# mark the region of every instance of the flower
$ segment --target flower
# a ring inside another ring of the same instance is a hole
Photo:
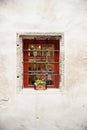
[[[46,81],[42,80],[36,80],[34,83],[35,86],[40,85],[46,85]]]

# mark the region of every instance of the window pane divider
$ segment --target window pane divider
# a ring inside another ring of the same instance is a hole
[[[27,65],[27,63],[32,64],[42,63],[47,64],[59,64],[61,62],[26,62],[28,61],[22,63],[26,63]]]
[[[61,50],[38,50],[34,49],[34,50],[23,49],[23,51],[34,52],[39,52],[37,51],[42,52],[59,52]]]
[[[41,72],[44,73],[53,73],[55,71],[43,71]],[[39,71],[28,71],[29,74],[29,72],[32,73],[32,72],[35,73],[33,72],[38,73],[42,71]]]
[[[44,73],[46,74],[40,73],[42,74],[36,74],[35,72],[35,74],[23,73],[23,75],[35,75],[33,76],[39,75],[43,75],[47,76],[49,74]],[[51,74],[50,72],[50,75],[54,75],[61,76],[58,74]]]
[[[34,45],[35,47],[33,52],[36,52],[36,48],[35,50],[36,47],[36,43],[35,45],[36,42],[36,39],[34,39]],[[34,53],[34,63],[36,62],[36,55]],[[34,72],[34,82],[36,80],[35,75],[35,71]],[[36,64],[34,64],[34,69],[35,70],[36,68]]]

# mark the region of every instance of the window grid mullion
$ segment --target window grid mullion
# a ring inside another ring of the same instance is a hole
[[[47,52],[48,48],[48,39],[46,39],[46,72],[47,70],[46,76],[46,80],[47,80],[48,68],[48,50]]]
[[[32,52],[37,51],[35,50],[33,50],[23,49],[24,53],[25,51]],[[59,52],[61,50],[49,50],[51,52]],[[36,50],[38,51],[46,52],[47,50]]]
[[[34,63],[36,63],[36,53],[35,55],[36,51],[36,39],[34,39],[34,48],[35,46],[34,51]],[[36,79],[36,71],[35,73],[36,68],[36,64],[34,64],[34,82]]]

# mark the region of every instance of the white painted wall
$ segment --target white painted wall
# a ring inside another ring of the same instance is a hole
[[[86,38],[87,30],[87,0],[0,0],[0,109],[0,130],[49,130],[47,129],[54,130],[87,130],[87,78],[86,80],[87,74],[87,36]],[[16,62],[17,57],[16,52],[16,33],[20,32],[64,32],[65,59],[64,64],[65,64],[64,69],[65,69],[64,73],[64,77],[65,83],[62,92],[58,92],[56,93],[52,90],[39,93],[35,90],[34,93],[16,94],[17,85],[16,80]]]

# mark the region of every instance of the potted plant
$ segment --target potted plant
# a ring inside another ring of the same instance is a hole
[[[46,85],[46,81],[45,80],[41,80],[39,79],[35,81],[34,84],[34,88],[37,90],[45,90],[47,88]]]

